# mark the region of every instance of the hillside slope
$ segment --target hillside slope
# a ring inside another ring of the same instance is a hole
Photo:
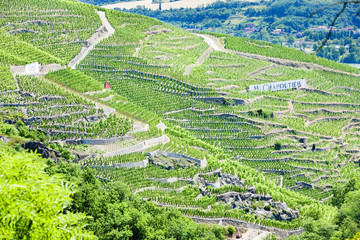
[[[123,181],[139,197],[169,208],[175,208],[201,222],[233,219],[232,223],[243,228],[259,228],[282,237],[301,233],[306,221],[315,219],[335,224],[336,208],[328,204],[335,188],[344,186],[353,176],[353,170],[358,168],[359,155],[360,89],[357,70],[340,64],[302,55],[283,47],[221,35],[209,36],[218,48],[213,47],[204,35],[198,36],[159,21],[142,16],[110,10],[103,10],[88,5],[58,0],[51,8],[53,13],[72,11],[82,22],[73,21],[73,15],[65,17],[64,31],[76,32],[84,26],[88,34],[80,34],[86,42],[102,24],[95,10],[104,12],[115,33],[89,49],[75,70],[67,69],[49,73],[44,77],[12,76],[9,64],[17,65],[27,63],[2,60],[5,88],[1,89],[1,111],[18,115],[28,126],[44,131],[51,141],[58,140],[74,144],[88,143],[90,156],[77,162],[83,167],[93,168],[97,177],[104,182]],[[11,35],[21,32],[26,21],[24,9],[31,9],[29,16],[36,15],[50,6],[19,1],[19,5],[10,5],[10,1],[4,1],[5,10],[1,14],[9,17],[21,12],[23,23],[5,29]],[[21,35],[17,37],[47,52],[55,61],[59,58],[67,63],[81,51],[74,47],[70,36],[64,44],[73,50],[64,55],[62,50],[51,56],[53,47],[34,44],[47,41],[44,34],[28,38]],[[249,91],[251,85],[272,83],[306,78],[306,86],[284,91]],[[110,85],[112,91],[99,91],[106,82]],[[54,33],[53,45],[58,48],[58,36]],[[148,126],[136,131],[136,124]],[[129,118],[136,120],[133,126]],[[138,154],[141,150],[148,154]],[[31,50],[24,55],[30,56]]]

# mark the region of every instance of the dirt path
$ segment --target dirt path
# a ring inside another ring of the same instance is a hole
[[[288,107],[290,116],[291,115],[295,114],[294,113],[294,110],[292,102],[292,100],[289,100]]]
[[[167,115],[180,112],[188,110],[192,110],[200,112],[204,112],[208,111],[215,110],[215,108],[201,109],[197,109],[194,107],[189,107],[187,108],[182,109],[166,112],[165,111],[164,115]]]
[[[218,44],[214,39],[207,35],[201,34],[194,34],[197,36],[202,37],[207,44],[216,51],[223,51],[225,50],[221,48],[221,43],[219,42]]]
[[[278,65],[287,66],[295,68],[297,68],[315,70],[319,70],[351,76],[360,77],[360,74],[352,73],[339,70],[337,70],[320,65],[313,63],[306,62],[302,62],[291,60],[277,58],[254,54],[242,52],[226,49],[219,39],[211,35],[197,34],[197,35],[207,39],[206,42],[211,46],[215,45],[217,49],[220,49],[220,51],[236,54],[247,58],[264,61],[270,62]]]
[[[26,67],[25,65],[19,66],[11,66],[10,69],[14,76],[17,75],[21,76],[32,75],[36,76],[43,77],[48,73],[51,71],[55,71],[66,68],[66,66],[61,66],[60,64],[56,64],[55,63],[51,64],[45,65],[40,65],[40,69],[39,73],[35,74],[26,72]]]
[[[97,44],[102,40],[109,37],[115,33],[115,30],[107,20],[105,12],[95,10],[96,12],[99,16],[102,22],[102,26],[95,32],[91,38],[87,40],[88,44],[88,45],[83,47],[80,52],[75,58],[70,61],[69,66],[73,69],[75,69],[77,64],[85,58],[88,54],[95,46]]]
[[[215,51],[230,52],[230,50],[225,49],[224,45],[221,43],[219,39],[211,35],[199,34],[194,34],[200,37],[204,38],[205,42],[211,47],[214,48]]]
[[[20,91],[20,86],[19,88],[18,80],[15,73],[13,73],[13,77],[16,85],[16,89],[12,91]]]
[[[259,240],[265,238],[265,234],[273,234],[283,239],[287,238],[292,235],[299,235],[305,231],[302,229],[287,230],[274,227],[268,227],[248,222],[241,220],[229,218],[219,218],[215,217],[211,218],[202,217],[198,217],[190,215],[185,216],[192,218],[195,222],[199,223],[212,224],[218,224],[220,222],[225,226],[231,225],[235,227],[239,227],[249,229],[243,235],[241,239],[246,240],[244,239],[251,240],[255,239]]]
[[[261,240],[265,238],[265,237],[271,233],[263,231],[256,229],[248,229],[242,236],[240,239],[241,240]]]
[[[184,75],[190,75],[191,71],[197,66],[199,66],[203,64],[206,59],[207,58],[208,58],[210,54],[214,49],[211,46],[208,50],[203,53],[195,64],[188,65],[185,70]]]
[[[88,54],[95,46],[97,44],[102,40],[109,37],[116,32],[115,30],[108,21],[104,12],[99,11],[95,10],[99,16],[102,22],[102,26],[95,32],[91,38],[87,40],[87,45],[82,48],[80,52],[75,58],[70,61],[68,66],[75,70],[77,64],[85,58]],[[55,71],[66,68],[66,66],[62,66],[58,64],[52,63],[54,64],[42,65],[40,68],[40,72],[34,76],[38,76],[42,77],[51,71]],[[25,66],[11,66],[10,70],[11,70],[14,75],[35,75],[26,73]]]

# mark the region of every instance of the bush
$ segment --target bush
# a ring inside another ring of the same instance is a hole
[[[281,150],[282,146],[283,145],[279,142],[276,142],[274,146],[274,149],[277,150]]]
[[[274,118],[274,113],[270,111],[265,111],[261,109],[256,110],[255,112],[250,110],[249,113],[248,111],[249,116],[255,116],[265,118],[265,119],[270,118]]]
[[[93,237],[84,230],[86,216],[82,213],[72,213],[63,210],[71,205],[71,200],[70,196],[74,193],[75,188],[58,175],[49,176],[44,172],[45,164],[45,160],[34,154],[26,153],[19,153],[8,147],[0,144],[0,173],[1,177],[0,186],[2,196],[7,196],[0,198],[0,235],[8,239],[48,239],[50,235],[52,239],[74,239],[84,233],[83,239],[89,239]]]
[[[233,235],[236,231],[236,230],[233,226],[229,226],[228,229],[228,231],[229,235]]]
[[[312,146],[312,151],[315,151],[316,150],[316,146],[315,142]]]
[[[269,211],[271,210],[271,206],[270,205],[266,205],[264,208],[264,210]]]

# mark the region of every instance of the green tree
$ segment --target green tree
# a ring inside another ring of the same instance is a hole
[[[282,146],[283,145],[279,142],[276,142],[274,145],[274,149],[278,151],[279,150],[281,150]]]
[[[50,174],[63,173],[66,179],[78,185],[78,191],[73,194],[73,203],[66,209],[75,212],[84,212],[89,216],[93,216],[87,222],[87,228],[95,233],[98,238],[102,240],[131,240],[152,239],[156,240],[165,239],[224,239],[224,236],[227,232],[225,228],[219,227],[212,227],[197,224],[191,219],[185,217],[177,210],[169,210],[156,206],[153,202],[143,201],[132,194],[129,189],[124,183],[116,181],[103,184],[93,175],[93,170],[88,168],[82,171],[78,165],[66,163],[60,163],[59,165],[49,162],[50,167],[45,170]]]
[[[269,42],[270,40],[270,36],[268,32],[264,27],[260,32],[260,40],[267,41]]]
[[[345,46],[340,46],[339,51],[340,55],[342,55],[346,53],[346,49]]]
[[[76,214],[68,212],[64,212],[64,209],[71,204],[71,200],[70,196],[74,191],[74,186],[65,181],[59,175],[48,176],[44,171],[46,166],[43,159],[34,154],[26,153],[19,153],[12,150],[4,144],[0,144],[0,187],[1,191],[0,198],[0,233],[1,239],[69,239],[92,238],[92,235],[83,230],[84,226],[81,222],[86,219],[85,215],[80,213]]]
[[[360,239],[360,232],[359,232],[350,240],[356,240]]]
[[[287,40],[288,43],[291,47],[293,45],[295,41],[295,37],[293,35],[289,35],[288,39]]]
[[[340,229],[342,233],[343,231],[343,238],[350,238],[356,234],[359,231],[360,227],[360,190],[355,190],[357,191],[351,191],[347,194],[346,195],[344,203],[341,207],[340,210],[339,223],[340,221]]]

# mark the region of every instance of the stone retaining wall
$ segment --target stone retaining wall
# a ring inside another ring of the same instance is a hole
[[[223,97],[199,97],[196,99],[201,99],[202,101],[214,103],[222,105],[243,105],[245,104],[245,100],[241,99],[229,99],[230,101],[234,101],[234,103],[230,103]]]
[[[117,151],[104,154],[103,156],[110,156],[121,155],[133,152],[137,152],[145,148],[144,142],[141,143],[124,149],[122,149]]]
[[[129,147],[127,148],[112,152],[104,154],[103,156],[107,156],[122,155],[128,153],[136,152],[144,150],[154,145],[162,143],[166,143],[168,140],[167,135],[166,137],[165,135],[160,137],[147,140],[144,141],[134,146]]]
[[[172,178],[167,178],[169,179],[163,178],[153,178],[153,181],[158,181],[162,183],[172,183],[177,181],[182,182],[186,182],[190,184],[194,184],[195,183],[193,179],[181,178],[174,177]]]
[[[190,161],[195,162],[195,164],[199,165],[201,169],[202,168],[205,168],[207,165],[207,161],[205,160],[201,160],[194,158],[181,154],[168,152],[160,151],[156,151],[149,153],[150,157],[159,154],[165,157],[173,158],[186,159]]]
[[[130,136],[118,136],[120,137],[115,137],[107,139],[88,139],[72,140],[68,140],[67,139],[66,144],[80,144],[97,145],[106,145],[116,143],[130,138]]]
[[[137,168],[144,168],[148,166],[148,160],[145,160],[137,162],[121,163],[117,163],[110,165],[105,165],[101,166],[99,165],[91,166],[91,165],[88,167],[97,168]]]
[[[261,171],[266,172],[270,172],[278,174],[283,175],[287,173],[291,173],[296,171],[279,170],[269,169],[264,169]]]
[[[292,235],[298,235],[304,232],[304,230],[303,229],[293,230],[286,230],[272,227],[268,227],[255,224],[240,220],[227,218],[203,218],[201,217],[187,216],[191,218],[196,222],[199,223],[213,224],[217,224],[221,221],[223,225],[229,225],[237,227],[246,228],[258,229],[259,230],[270,232],[282,238],[283,239],[287,238]]]

